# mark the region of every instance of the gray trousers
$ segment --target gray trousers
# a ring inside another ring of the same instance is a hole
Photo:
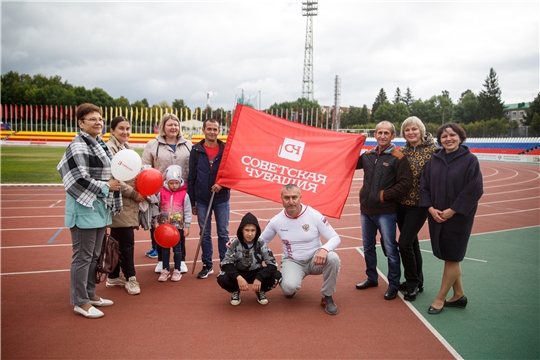
[[[301,288],[302,281],[306,275],[323,275],[323,284],[321,290],[321,294],[324,296],[331,296],[335,293],[340,266],[340,257],[334,252],[332,251],[328,253],[327,259],[324,265],[314,265],[314,256],[310,259],[301,261],[283,258],[281,264],[282,282],[281,280],[280,287],[285,295],[290,295],[292,294]]]
[[[96,271],[97,261],[101,252],[101,248],[106,227],[90,229],[81,229],[76,226],[70,228],[72,243],[72,259],[70,269],[70,304],[80,306],[89,303],[89,299],[95,296],[96,280]]]

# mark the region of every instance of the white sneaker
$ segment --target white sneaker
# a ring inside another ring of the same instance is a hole
[[[155,269],[155,273],[161,273],[161,272],[163,269],[163,265],[162,261],[159,261],[156,266]]]
[[[125,284],[125,288],[129,294],[134,295],[140,294],[140,286],[135,276],[131,276]]]
[[[180,272],[182,273],[186,273],[188,272],[188,268],[185,262],[183,260],[181,263]]]

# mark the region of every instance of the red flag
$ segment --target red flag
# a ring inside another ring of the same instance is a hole
[[[49,118],[49,107],[47,106],[45,106],[45,115],[47,121]]]
[[[281,203],[280,191],[283,186],[290,183],[298,185],[302,191],[303,203],[311,206],[327,216],[339,219],[345,205],[360,152],[366,136],[343,133],[316,128],[285,120],[240,104],[237,105],[216,181],[219,185]],[[264,134],[264,141],[257,135]]]
[[[19,119],[18,118],[18,105],[15,105],[15,113],[14,111],[15,116],[15,120]]]

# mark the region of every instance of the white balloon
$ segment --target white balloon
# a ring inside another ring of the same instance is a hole
[[[127,181],[132,179],[136,177],[141,170],[142,162],[141,158],[137,152],[133,150],[129,149],[124,149],[115,154],[111,162],[111,171],[114,178],[123,181]]]

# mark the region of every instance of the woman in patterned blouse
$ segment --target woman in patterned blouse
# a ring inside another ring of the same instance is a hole
[[[403,299],[414,302],[418,293],[423,291],[423,283],[422,258],[417,234],[425,223],[428,213],[427,209],[419,207],[420,179],[427,163],[432,157],[434,151],[438,149],[431,135],[427,133],[424,125],[418,117],[413,116],[406,119],[401,126],[401,135],[406,141],[406,145],[399,149],[408,159],[413,177],[413,186],[408,193],[399,200],[397,210],[397,220],[400,233],[398,244],[404,270],[405,280],[400,286],[400,290],[406,291]]]

